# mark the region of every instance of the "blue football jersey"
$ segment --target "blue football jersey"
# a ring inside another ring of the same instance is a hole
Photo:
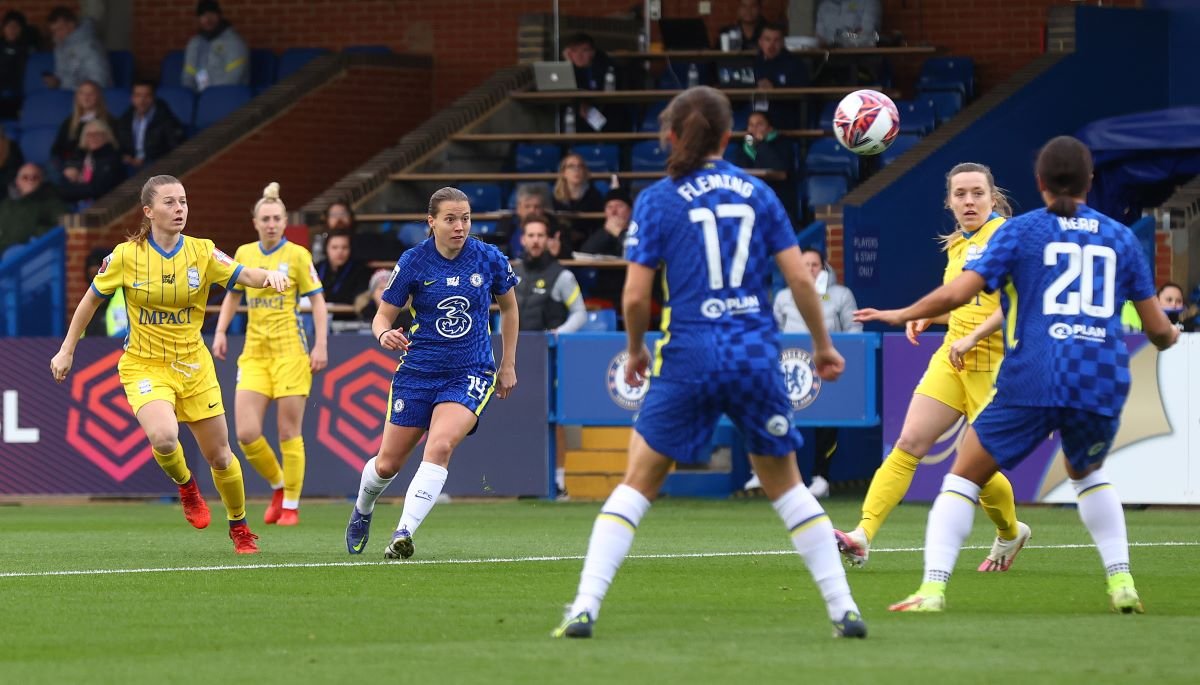
[[[645,189],[637,198],[625,246],[626,259],[654,269],[662,264],[664,285],[663,337],[656,348],[652,375],[695,379],[713,371],[778,369],[777,328],[772,316],[768,288],[773,256],[797,243],[790,221],[776,195],[766,184],[726,161],[715,161],[678,180],[666,178]]]
[[[403,308],[409,297],[413,298],[414,321],[408,333],[410,347],[400,360],[406,370],[433,373],[495,367],[490,338],[490,307],[494,295],[503,295],[518,282],[506,257],[495,247],[472,238],[466,241],[460,253],[453,259],[447,259],[438,252],[431,237],[401,255],[393,270],[383,296],[384,301]]]
[[[1139,301],[1155,296],[1154,285],[1142,247],[1127,227],[1083,205],[1072,218],[1061,218],[1042,208],[1007,221],[994,235],[982,255],[966,264],[965,269],[978,272],[991,290],[999,289],[1006,320],[1004,328],[1007,351],[1000,370],[993,402],[1019,406],[1070,407],[1116,417],[1122,409],[1130,386],[1129,359],[1119,315],[1125,300]]]

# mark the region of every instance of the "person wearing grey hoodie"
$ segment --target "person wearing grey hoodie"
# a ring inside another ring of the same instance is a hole
[[[94,25],[90,19],[79,20],[73,11],[63,5],[51,9],[48,19],[49,29],[54,42],[55,74],[43,74],[43,79],[47,88],[75,90],[84,81],[93,81],[103,89],[113,85],[110,65],[107,54],[96,33]]]

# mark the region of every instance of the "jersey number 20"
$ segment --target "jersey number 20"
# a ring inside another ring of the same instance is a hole
[[[703,234],[710,289],[719,290],[725,286],[724,274],[717,223],[717,219],[734,218],[740,221],[737,236],[736,246],[729,274],[729,287],[740,288],[744,277],[755,219],[754,208],[745,204],[718,204],[715,213],[707,208],[692,208],[688,216],[691,222],[700,224]]]
[[[1082,314],[1102,318],[1111,317],[1115,311],[1115,295],[1116,253],[1111,247],[1100,245],[1082,245],[1065,242],[1054,242],[1046,245],[1044,251],[1044,266],[1057,266],[1064,256],[1067,262],[1065,271],[1045,290],[1043,300],[1043,313],[1076,316]],[[1096,303],[1095,278],[1098,269],[1102,271],[1102,286],[1101,301]],[[1078,289],[1066,293],[1065,301],[1060,301],[1061,295],[1078,281]]]

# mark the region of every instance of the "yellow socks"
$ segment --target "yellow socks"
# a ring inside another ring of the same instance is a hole
[[[284,475],[275,453],[272,449],[264,436],[260,435],[256,440],[250,443],[239,443],[248,461],[255,471],[267,481],[274,490],[281,487],[284,481]]]
[[[892,510],[902,500],[911,484],[920,459],[898,448],[893,448],[872,479],[862,507],[862,519],[858,525],[866,533],[868,540],[873,540]]]
[[[303,437],[298,436],[294,438],[280,442],[280,448],[283,458],[283,484],[284,490],[283,507],[287,509],[297,509],[303,484],[305,469],[305,455]]]
[[[984,484],[980,491],[979,498],[980,503],[985,512],[996,526],[998,536],[1006,540],[1014,540],[1019,534],[1016,513],[1014,492],[1011,484],[1007,477],[998,471],[993,477]]]
[[[191,477],[191,473],[186,463],[181,445],[177,443],[173,452],[164,454],[152,448],[154,458],[162,469],[177,485],[184,485]]]
[[[229,466],[223,470],[210,468],[214,482],[227,512],[227,518],[231,521],[241,520],[245,518],[245,493],[241,467],[237,457],[231,454]]]

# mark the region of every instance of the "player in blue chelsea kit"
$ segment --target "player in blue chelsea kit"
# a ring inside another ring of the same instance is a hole
[[[767,185],[720,158],[730,136],[731,112],[728,99],[717,90],[697,86],[677,96],[662,113],[660,130],[671,149],[667,177],[645,190],[638,198],[626,242],[628,268],[623,300],[628,345],[625,381],[636,387],[654,376],[632,433],[625,479],[608,498],[594,524],[576,598],[555,637],[590,637],[604,597],[633,540],[635,530],[663,484],[673,462],[692,463],[708,457],[702,453],[722,412],[731,418],[745,437],[753,466],[821,592],[837,637],[866,637],[866,628],[850,593],[828,516],[801,481],[793,452],[800,445],[778,360],[780,352],[767,289],[771,259],[776,260],[812,333],[816,374],[834,381],[845,365],[825,329],[819,300],[782,205]],[[663,335],[652,358],[644,343],[654,272],[661,265],[664,271]]]
[[[404,253],[393,270],[372,326],[380,345],[387,350],[403,352],[392,382],[382,442],[378,455],[365,463],[358,496],[346,533],[347,550],[358,555],[365,549],[375,502],[396,475],[419,440],[428,432],[422,461],[409,486],[399,524],[384,553],[387,558],[408,558],[414,553],[413,534],[432,509],[446,481],[448,464],[454,448],[473,431],[492,394],[504,399],[516,384],[517,306],[513,288],[517,280],[506,258],[497,248],[470,237],[470,208],[466,194],[449,186],[432,194],[428,218],[431,237]],[[494,360],[489,331],[490,307],[494,295],[500,307],[503,353],[498,370]],[[407,333],[391,326],[402,308],[411,308],[415,319]]]
[[[970,427],[929,515],[925,546],[925,577],[917,592],[889,608],[894,611],[938,612],[945,608],[945,589],[963,542],[969,534],[981,485],[1000,468],[1013,469],[1052,431],[1060,432],[1067,471],[1077,495],[1079,515],[1092,536],[1106,569],[1111,607],[1126,614],[1144,611],[1130,573],[1126,528],[1120,500],[1101,469],[1111,445],[1130,386],[1129,357],[1122,335],[1119,304],[1132,299],[1151,342],[1162,351],[1175,343],[1178,333],[1157,305],[1153,280],[1139,242],[1126,227],[1082,204],[1090,186],[1092,167],[1090,152],[1078,140],[1063,135],[1048,142],[1037,157],[1037,183],[1047,207],[1010,220],[998,230],[981,256],[967,263],[961,275],[906,309],[889,311],[861,310],[855,318],[893,323],[939,315],[967,302],[983,290],[1001,290],[1007,351],[997,379],[994,397]]]

